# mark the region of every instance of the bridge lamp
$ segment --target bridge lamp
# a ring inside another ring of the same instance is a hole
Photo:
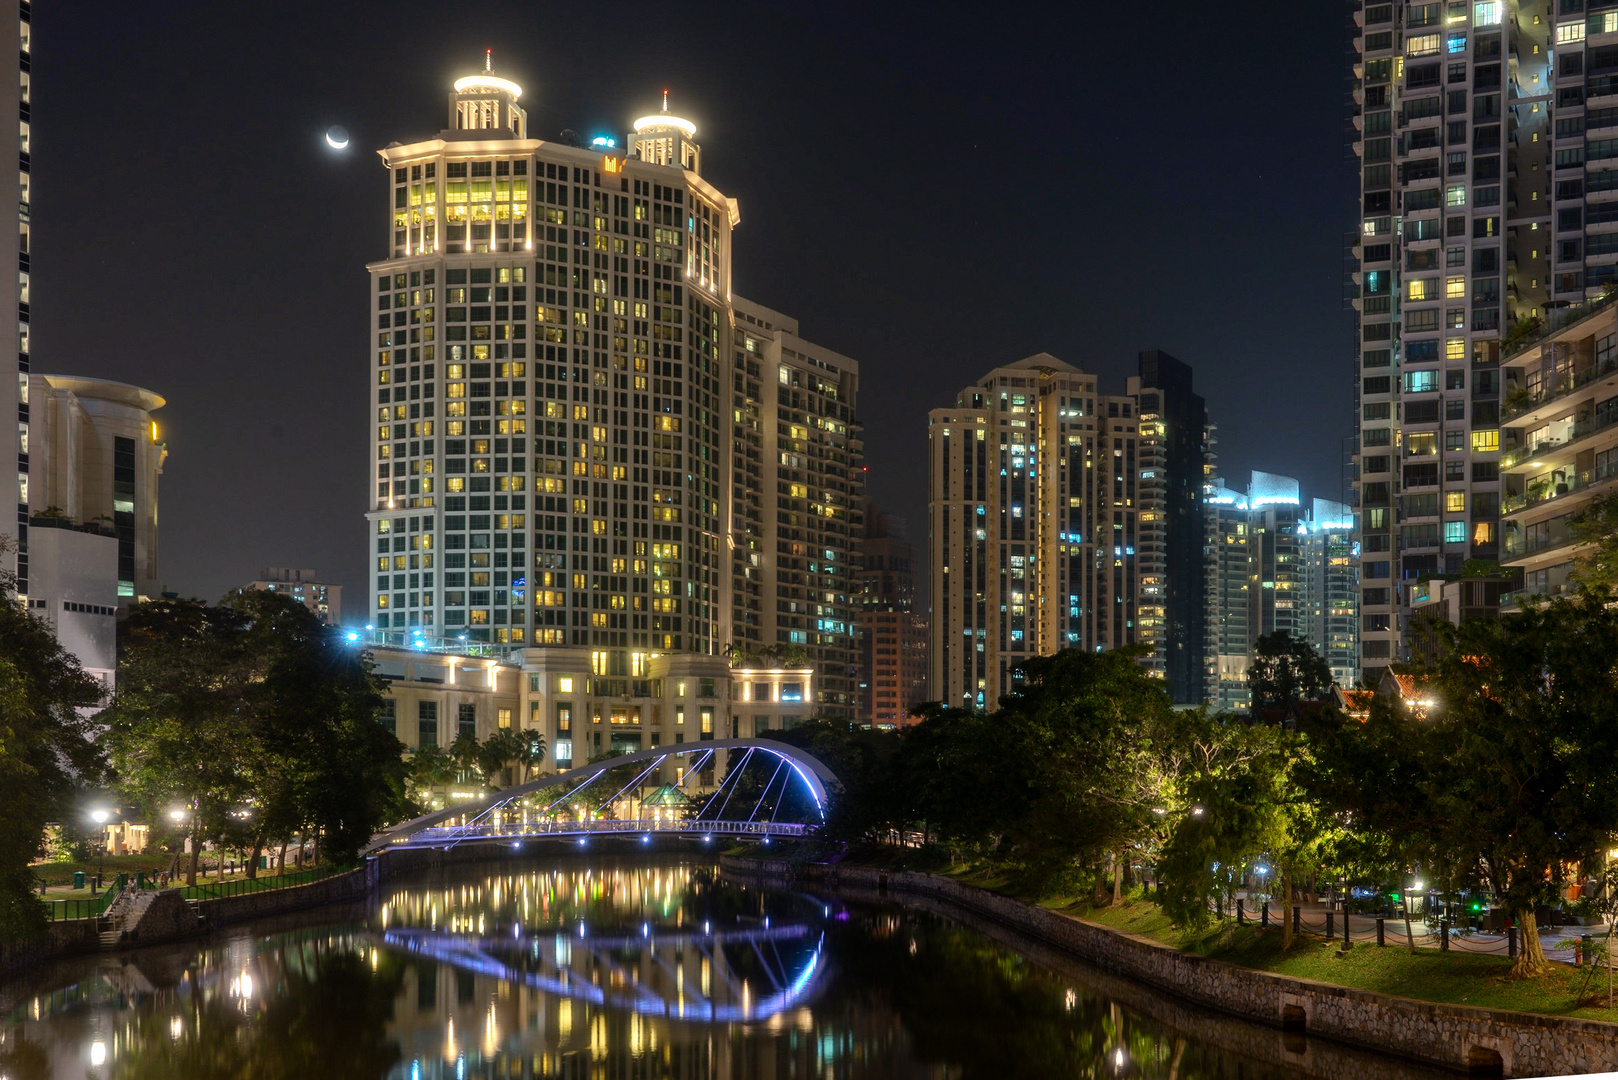
[[[643,843],[649,843],[651,839],[651,834],[647,834],[643,836]]]
[[[763,840],[763,844],[767,846],[771,843],[770,837],[766,836]]]
[[[705,843],[711,842],[712,838],[711,834],[709,835],[705,835],[703,839]]]

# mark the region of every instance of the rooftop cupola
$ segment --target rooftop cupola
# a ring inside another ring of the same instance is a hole
[[[643,161],[655,164],[677,166],[700,174],[700,148],[694,141],[696,126],[693,122],[668,113],[668,92],[664,90],[662,110],[658,113],[644,116],[634,121],[632,142],[634,153]]]
[[[487,50],[485,60],[485,68],[482,72],[458,79],[449,98],[449,129],[459,138],[512,138],[521,139],[526,137],[526,113],[517,104],[523,88],[511,81],[492,74],[492,50]]]

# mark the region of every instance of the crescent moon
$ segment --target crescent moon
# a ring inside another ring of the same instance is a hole
[[[345,137],[339,141],[333,137],[332,133],[327,132],[325,136],[325,140],[330,147],[338,150],[345,149],[349,144],[349,139]]]

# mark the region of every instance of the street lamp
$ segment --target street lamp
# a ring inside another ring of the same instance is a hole
[[[98,870],[96,878],[96,889],[99,890],[102,886],[104,875],[104,862],[106,851],[106,842],[105,823],[110,819],[110,814],[107,810],[99,808],[91,812],[90,817],[97,825],[99,852]]]
[[[169,811],[169,815],[177,827],[187,820],[190,814],[189,808],[174,808]],[[187,881],[188,886],[195,886],[194,863],[188,858]],[[186,854],[190,856],[193,843],[193,835],[194,829],[188,829],[186,839]],[[177,872],[178,866],[178,854],[171,872]]]

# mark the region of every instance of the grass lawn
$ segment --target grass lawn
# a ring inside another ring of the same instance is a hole
[[[1089,898],[1042,898],[1042,906],[1244,967],[1428,1001],[1618,1022],[1618,1010],[1606,1007],[1606,973],[1555,962],[1551,973],[1536,979],[1515,979],[1510,976],[1511,961],[1507,957],[1418,948],[1413,955],[1403,947],[1357,942],[1347,951],[1316,936],[1298,935],[1291,950],[1283,950],[1280,928],[1261,929],[1249,924],[1232,930],[1228,924],[1193,932],[1175,924],[1159,906],[1137,894],[1114,905],[1092,907]]]

